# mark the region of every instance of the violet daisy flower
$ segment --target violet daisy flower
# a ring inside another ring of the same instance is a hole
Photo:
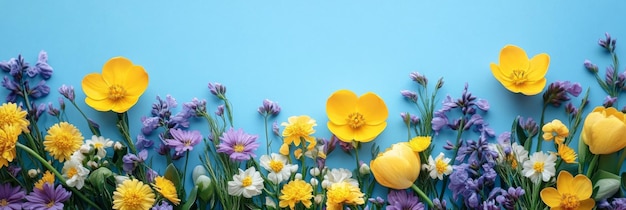
[[[7,209],[15,210],[22,209],[22,200],[25,196],[25,193],[20,186],[12,187],[9,183],[5,183],[0,185],[0,202],[0,209]]]
[[[418,197],[412,194],[408,194],[406,190],[393,190],[389,193],[388,198],[389,205],[385,208],[388,210],[402,210],[406,209],[415,210],[420,210],[425,209],[424,203],[420,203]]]
[[[184,131],[180,129],[173,129],[169,131],[173,139],[166,139],[165,143],[168,146],[175,149],[177,155],[181,155],[186,152],[192,150],[194,146],[202,141],[202,136],[198,130],[190,131]]]
[[[24,209],[33,209],[58,210],[62,210],[64,206],[63,202],[67,201],[70,197],[72,193],[65,190],[60,184],[56,188],[50,184],[44,184],[42,189],[33,188],[35,190],[25,197],[27,201],[23,206]]]
[[[254,152],[260,145],[255,140],[259,137],[256,135],[250,135],[246,133],[241,129],[235,131],[232,127],[228,131],[224,132],[220,138],[221,142],[218,146],[217,152],[224,153],[229,155],[230,159],[234,161],[239,161],[248,160],[252,157],[256,157]]]

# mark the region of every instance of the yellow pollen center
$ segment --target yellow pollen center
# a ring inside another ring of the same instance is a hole
[[[67,177],[70,178],[71,178],[78,173],[77,169],[74,167],[70,168],[67,172]]]
[[[52,208],[50,207],[54,206],[55,202],[53,201],[49,201],[51,202],[47,203],[46,207],[48,208]]]
[[[58,136],[55,140],[54,143],[55,147],[59,149],[60,150],[66,150],[70,148],[74,145],[73,140],[73,135],[69,133],[61,133],[63,134],[58,134]]]
[[[516,160],[514,155],[511,154],[507,156],[507,158],[510,162],[512,167],[515,168],[517,168],[518,163],[517,160]]]
[[[243,152],[245,148],[244,147],[242,144],[236,144],[234,147],[234,151],[238,153],[239,153]]]
[[[535,163],[533,167],[534,170],[539,173],[542,173],[544,169],[544,162],[538,162],[540,161],[536,162]]]
[[[5,199],[1,199],[0,202],[0,206],[8,206],[8,201]]]
[[[284,166],[284,165],[281,161],[271,160],[269,163],[269,167],[271,168],[273,172],[278,172],[282,171],[282,170]]]
[[[118,85],[114,85],[109,87],[109,91],[108,98],[112,100],[116,101],[126,96],[126,91],[123,86]]]
[[[102,143],[98,142],[96,143],[94,143],[94,147],[97,149],[102,149],[104,145]]]
[[[356,129],[364,125],[366,121],[362,114],[358,113],[359,112],[355,112],[351,114],[350,114],[346,120],[347,120],[347,123],[351,128]]]
[[[438,159],[435,164],[436,168],[438,174],[443,174],[445,171],[448,165],[449,164],[447,164],[442,160]]]
[[[184,140],[184,146],[190,146],[192,142],[191,140]]]
[[[561,208],[568,209],[576,209],[578,208],[580,204],[579,200],[577,196],[566,193],[562,195],[561,200],[561,205],[560,203]]]
[[[247,187],[251,185],[252,185],[252,178],[250,176],[246,176],[242,181],[242,185],[243,187]]]
[[[146,196],[140,194],[139,192],[134,191],[130,191],[126,193],[122,199],[124,204],[124,206],[131,207],[128,209],[138,209],[141,207],[142,199],[142,198]]]
[[[525,70],[521,70],[517,69],[518,70],[513,70],[513,73],[511,77],[512,80],[515,85],[519,85],[527,81],[527,77],[526,72]]]

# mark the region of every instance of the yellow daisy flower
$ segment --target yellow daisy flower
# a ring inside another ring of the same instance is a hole
[[[154,181],[155,181],[152,185],[155,189],[158,192],[165,198],[171,202],[176,205],[180,204],[180,200],[181,201],[178,197],[177,193],[176,188],[172,182],[164,177],[160,176],[159,176],[157,177],[156,177]]]
[[[44,145],[44,149],[49,152],[52,157],[62,162],[70,158],[73,153],[80,148],[83,142],[83,137],[80,131],[73,125],[66,122],[62,122],[54,125],[49,128],[48,133],[45,137]]]
[[[5,167],[3,166],[8,166],[8,163],[13,161],[16,155],[16,149],[15,149],[18,138],[22,131],[18,127],[11,125],[7,125],[0,129],[0,168]]]
[[[3,103],[0,107],[0,125],[11,125],[15,126],[19,128],[24,132],[28,133],[29,132],[28,127],[30,123],[26,118],[27,112],[23,110],[14,103],[9,102],[11,103]]]
[[[46,171],[43,175],[41,179],[34,184],[34,187],[38,189],[43,190],[43,185],[47,183],[48,184],[53,185],[55,180],[55,176],[50,171]]]
[[[281,191],[279,206],[282,208],[286,208],[288,206],[291,210],[295,209],[296,204],[300,202],[308,209],[312,204],[311,198],[313,198],[312,191],[313,193],[312,186],[306,182],[302,180],[294,180],[284,185]]]
[[[417,136],[409,140],[409,145],[414,152],[421,152],[425,150],[430,146],[431,142],[431,137],[429,136]]]
[[[576,153],[573,149],[564,144],[560,144],[558,147],[558,154],[564,162],[569,163],[576,163],[577,154]]]
[[[82,81],[82,88],[86,95],[85,102],[91,107],[99,111],[113,111],[119,113],[125,112],[137,103],[139,98],[147,88],[149,79],[148,75],[142,66],[134,65],[129,59],[122,57],[114,57],[105,63],[102,70],[102,74],[94,73],[85,76]]]
[[[299,116],[293,116],[288,118],[288,122],[284,122],[280,125],[285,126],[282,134],[284,138],[284,145],[288,145],[294,142],[294,145],[299,146],[302,139],[309,143],[307,147],[307,151],[313,149],[316,145],[316,139],[311,135],[315,133],[313,127],[317,125],[315,120],[305,115]],[[281,151],[285,150],[281,148]]]
[[[364,195],[358,187],[353,185],[348,182],[343,181],[341,182],[332,184],[328,189],[327,194],[327,200],[326,204],[327,206],[327,210],[339,210],[343,209],[343,204],[354,205],[359,205],[364,204]]]
[[[146,184],[136,179],[128,179],[119,184],[113,194],[113,209],[122,210],[146,210],[150,209],[153,205],[155,201],[155,195],[151,188]]]

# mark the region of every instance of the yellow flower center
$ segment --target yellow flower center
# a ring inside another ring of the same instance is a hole
[[[184,141],[184,146],[190,146],[192,143],[192,141],[188,139],[187,139],[185,140]]]
[[[273,172],[279,172],[283,169],[284,165],[281,161],[273,160],[272,159],[269,163],[269,167],[271,168]]]
[[[511,78],[513,82],[515,85],[519,85],[525,83],[527,80],[527,75],[525,74],[526,72],[525,70],[517,69],[515,71],[514,69]]]
[[[436,168],[438,174],[443,174],[445,171],[448,165],[448,164],[443,161],[444,160],[438,159],[437,159],[435,164]]]
[[[98,142],[94,143],[94,148],[98,149],[102,149],[104,145],[102,143]]]
[[[54,206],[55,202],[54,201],[50,201],[50,202],[46,204],[47,209],[48,208],[52,208],[50,207]]]
[[[561,198],[561,202],[560,207],[566,209],[576,209],[578,208],[580,204],[579,200],[577,196],[570,194],[567,193],[563,194]]]
[[[144,196],[137,190],[138,191],[133,190],[129,190],[123,195],[122,202],[125,205],[123,206],[130,207],[127,209],[140,209],[142,206],[142,200]]]
[[[514,155],[510,154],[508,156],[507,154],[507,159],[510,161],[511,165],[513,168],[517,168],[518,163]]]
[[[359,112],[355,112],[353,113],[348,115],[347,122],[347,123],[351,128],[356,129],[364,125],[366,121],[365,120],[362,114],[358,113]]]
[[[126,91],[123,86],[118,85],[114,85],[109,87],[109,91],[108,98],[114,101],[116,101],[122,98],[126,95]]]
[[[0,206],[8,206],[8,201],[5,199],[1,199],[0,202]]]
[[[541,173],[543,172],[544,168],[544,162],[537,161],[539,162],[535,162],[533,168],[536,172]]]
[[[67,172],[67,176],[68,178],[72,178],[75,174],[76,176],[78,172],[76,168],[74,167],[70,168]]]
[[[241,144],[236,144],[234,147],[234,151],[238,153],[240,153],[244,151],[245,147]]]
[[[252,178],[250,176],[246,176],[242,181],[242,185],[243,187],[247,187],[251,185],[252,185]]]
[[[75,145],[74,140],[73,142],[74,136],[71,134],[67,133],[65,134],[59,134],[55,140],[54,141],[55,147],[59,150],[66,150],[70,148]]]

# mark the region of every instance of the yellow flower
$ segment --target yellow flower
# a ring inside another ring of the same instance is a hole
[[[11,162],[15,159],[16,153],[16,149],[15,149],[18,138],[22,131],[17,127],[13,125],[4,125],[0,130],[0,168],[7,166],[9,162]]]
[[[345,181],[341,181],[343,182],[333,183],[327,190],[327,201],[326,205],[328,210],[339,210],[343,209],[343,204],[354,205],[359,205],[364,204],[364,195],[357,186],[355,186]]]
[[[146,210],[150,209],[153,205],[155,201],[155,195],[151,188],[147,185],[140,181],[136,179],[128,179],[119,184],[113,194],[113,209],[124,210]]]
[[[171,202],[175,205],[179,205],[181,200],[178,197],[177,193],[176,188],[173,183],[169,180],[161,176],[159,176],[155,178],[153,186],[157,192],[158,192],[165,198]]]
[[[314,148],[316,144],[316,139],[312,135],[316,131],[312,128],[317,125],[315,120],[305,115],[299,116],[293,116],[288,118],[288,122],[283,122],[281,125],[286,127],[283,131],[282,136],[285,137],[283,147],[292,143],[297,146],[299,146],[302,139],[308,142],[307,150]],[[281,154],[284,150],[281,146]],[[287,148],[288,151],[288,145]]]
[[[408,143],[404,142],[395,144],[370,162],[370,168],[377,182],[383,186],[394,189],[400,190],[409,188],[418,177],[421,169],[420,159],[418,154],[412,150]]]
[[[38,189],[43,190],[43,186],[44,184],[48,184],[53,185],[55,180],[55,176],[49,171],[46,171],[43,175],[41,179],[37,181],[34,185],[34,187]]]
[[[559,120],[555,119],[551,122],[547,123],[542,127],[543,135],[544,140],[549,141],[550,141],[554,139],[556,144],[563,144],[564,140],[568,137],[569,133],[569,129]]]
[[[592,182],[585,176],[580,174],[574,177],[567,171],[561,171],[558,176],[557,181],[557,188],[550,187],[548,188],[544,188],[541,192],[541,199],[552,209],[568,209],[589,210],[593,208],[596,202],[591,198],[592,192]]]
[[[73,153],[80,148],[83,142],[83,137],[80,131],[73,125],[66,122],[62,122],[54,125],[49,128],[48,133],[45,137],[44,145],[44,149],[49,152],[52,157],[62,162],[70,158]]]
[[[409,140],[409,145],[414,152],[421,152],[425,150],[430,146],[431,142],[431,137],[429,136],[417,136]]]
[[[102,74],[94,73],[86,75],[82,81],[82,88],[86,96],[85,102],[91,107],[99,111],[107,111],[111,110],[118,113],[122,113],[126,111],[136,104],[139,98],[144,92],[148,85],[149,78],[143,67],[135,65],[128,59],[123,57],[114,57],[105,63],[102,70]]]
[[[8,102],[10,103],[3,103],[0,107],[0,125],[12,125],[17,127],[27,134],[29,131],[28,127],[30,123],[26,118],[27,112],[23,110],[14,103]]]
[[[573,149],[564,144],[560,144],[558,147],[558,154],[564,162],[569,163],[576,163],[577,154],[576,153]]]
[[[626,127],[626,117],[623,113],[612,107],[606,108],[600,106],[595,108],[592,112],[588,114],[584,122],[580,138],[585,144],[589,146],[589,150],[594,154],[610,154],[618,151],[626,147]]]
[[[507,45],[500,51],[499,64],[491,63],[490,65],[492,73],[494,76],[505,88],[514,93],[521,93],[525,95],[536,95],[542,91],[546,84],[545,74],[546,74],[549,66],[550,58],[548,54],[544,53],[538,54],[529,60],[527,54],[522,48],[512,45]]]
[[[313,193],[312,186],[302,180],[296,180],[291,181],[284,185],[281,191],[279,206],[282,208],[288,207],[293,210],[298,202],[301,202],[307,209],[312,205],[311,199],[313,198],[312,191]]]
[[[350,90],[339,90],[331,95],[328,99],[326,105],[326,112],[329,119],[327,125],[330,131],[341,140],[345,142],[357,141],[360,142],[367,142],[371,141],[379,135],[386,127],[386,120],[388,116],[388,110],[383,100],[376,94],[369,92],[359,97]]]

